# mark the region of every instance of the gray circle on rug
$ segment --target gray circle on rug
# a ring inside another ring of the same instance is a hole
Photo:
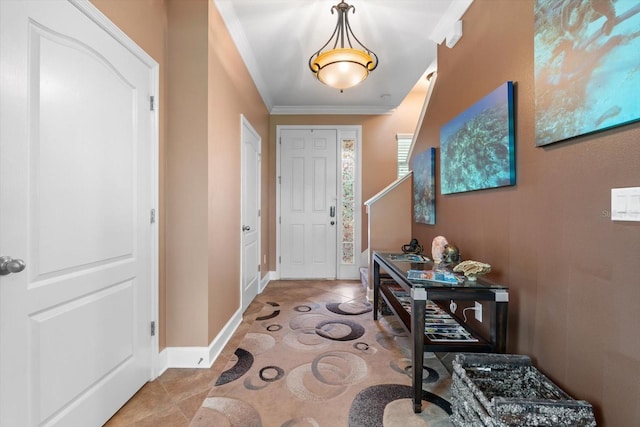
[[[311,366],[312,372],[317,379],[326,384],[335,385],[347,385],[356,383],[366,376],[368,369],[366,362],[357,355],[347,352],[335,351],[322,354],[316,357],[312,362]],[[326,370],[326,366],[333,366],[332,370]]]
[[[383,422],[385,407],[392,402],[401,399],[413,399],[413,388],[410,386],[395,384],[382,384],[369,387],[359,392],[352,402],[349,414],[349,427],[361,427],[382,426]],[[450,416],[451,412],[451,404],[445,399],[433,393],[422,390],[422,400],[432,403],[439,407]]]
[[[284,335],[282,342],[292,348],[305,351],[317,351],[330,346],[331,343],[325,339],[317,335],[314,327],[309,329],[294,330]]]
[[[310,417],[301,417],[289,420],[282,424],[281,427],[320,427],[319,423],[314,419]]]
[[[284,370],[277,366],[266,366],[259,371],[259,375],[260,379],[266,382],[272,382],[276,381],[280,379],[284,376]]]
[[[316,332],[318,335],[331,340],[338,341],[348,341],[355,340],[361,337],[365,334],[365,328],[361,325],[353,321],[333,319],[321,322],[316,327]],[[338,326],[347,326],[342,328]]]
[[[201,406],[214,411],[228,421],[230,426],[235,427],[262,427],[261,419],[257,410],[248,403],[241,400],[224,397],[207,397]]]
[[[272,312],[266,315],[257,317],[256,318],[255,320],[258,321],[268,320],[276,317],[280,314],[280,310],[278,309],[274,309]],[[267,302],[267,304],[273,307],[279,307],[279,304],[274,302]]]
[[[221,373],[215,384],[217,386],[223,385],[236,380],[244,375],[251,367],[253,365],[254,359],[253,355],[249,352],[241,348],[237,348],[234,354],[237,358],[236,363],[230,368]]]
[[[365,302],[348,302],[346,303],[327,303],[326,308],[330,311],[337,314],[344,315],[358,315],[370,312],[372,311],[372,304]]]
[[[287,387],[298,399],[309,401],[321,401],[333,398],[344,392],[348,386],[357,383],[366,377],[368,370],[366,362],[357,355],[347,352],[336,351],[324,353],[316,357],[313,362],[302,365],[290,371],[286,378]]]
[[[412,375],[412,370],[411,359],[403,358],[398,361],[394,360],[390,361],[390,366],[394,371],[408,375],[410,378]],[[440,378],[439,373],[434,369],[423,365],[423,383],[433,383],[437,382]],[[424,375],[424,371],[427,371],[427,376]]]

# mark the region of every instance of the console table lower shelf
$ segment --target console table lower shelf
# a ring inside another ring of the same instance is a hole
[[[437,352],[495,352],[495,346],[479,335],[465,327],[452,317],[446,315],[435,301],[425,300],[425,324],[423,336],[424,351]],[[411,298],[403,299],[404,290],[396,284],[382,284],[379,289],[384,301],[409,335],[413,336],[411,318]]]
[[[431,281],[416,283],[408,279],[409,273],[416,270],[441,269],[430,261],[418,263],[408,261],[396,254],[373,252],[373,291],[374,303],[373,318],[377,321],[380,304],[383,300],[412,338],[412,368],[413,408],[415,413],[422,412],[422,387],[424,352],[450,352],[504,353],[506,349],[506,330],[507,322],[508,290],[506,286],[494,284],[485,280],[468,281],[452,284],[444,284]],[[484,302],[491,307],[488,311],[488,332],[480,333],[470,328],[460,319],[448,314],[443,307],[444,302],[452,300]],[[387,273],[390,279],[381,281],[381,268]],[[441,325],[449,325],[448,329]]]

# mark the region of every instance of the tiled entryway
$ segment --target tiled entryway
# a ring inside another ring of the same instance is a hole
[[[109,427],[157,427],[162,426],[187,427],[207,396],[252,324],[264,304],[258,297],[248,308],[244,314],[242,322],[211,368],[207,369],[168,369],[157,379],[148,383],[121,408],[104,426]],[[359,281],[296,281],[298,289],[292,289],[293,282],[275,281],[269,283],[268,288],[272,296],[274,291],[286,292],[289,299],[297,292],[301,292],[300,296],[304,299],[304,287],[318,288],[352,298],[365,295],[365,291]]]

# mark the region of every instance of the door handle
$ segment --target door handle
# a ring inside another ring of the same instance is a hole
[[[242,231],[247,231],[251,230],[251,227],[249,226],[243,225],[242,227]]]
[[[330,209],[330,216],[331,218],[335,217],[335,206],[331,206]]]
[[[0,275],[6,275],[12,273],[17,273],[22,271],[25,269],[26,265],[23,260],[19,259],[14,259],[8,256],[2,256],[0,259]]]

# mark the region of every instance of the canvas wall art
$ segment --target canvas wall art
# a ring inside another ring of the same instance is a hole
[[[414,157],[412,166],[413,174],[414,217],[415,222],[427,224],[435,224],[435,148],[430,148]]]
[[[636,0],[574,0],[568,1],[546,0],[534,0],[535,20],[534,50],[535,76],[535,131],[536,145],[540,146],[640,120],[640,2]]]
[[[440,158],[441,194],[448,194],[513,185],[515,184],[515,148],[513,95],[514,87],[513,82],[506,82],[442,127],[440,134],[441,153]]]

